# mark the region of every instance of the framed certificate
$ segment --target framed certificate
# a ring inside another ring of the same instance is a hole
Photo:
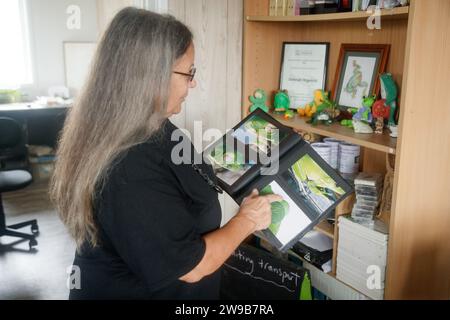
[[[320,43],[304,42],[300,43],[284,42],[282,50],[282,58],[280,78],[280,90],[287,90],[291,101],[291,108],[297,109],[298,107],[303,106],[313,100],[314,91],[319,89],[324,90],[326,85],[327,77],[327,72],[330,43]]]

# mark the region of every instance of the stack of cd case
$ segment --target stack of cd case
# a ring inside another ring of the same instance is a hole
[[[374,216],[378,213],[378,209],[381,201],[383,184],[382,175],[378,173],[376,174],[360,173],[355,180],[355,184],[356,202],[353,208],[352,213],[352,218],[356,221],[369,223],[373,222]]]

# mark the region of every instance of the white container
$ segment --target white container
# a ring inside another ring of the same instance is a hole
[[[330,164],[336,171],[339,167],[339,145],[343,142],[332,138],[326,138],[323,140],[325,144],[330,145],[331,149],[331,162]]]
[[[322,158],[324,160],[331,166],[331,155],[332,149],[330,145],[323,143],[315,143],[311,144],[311,146]]]
[[[339,146],[339,171],[344,174],[355,174],[359,172],[360,160],[361,146],[345,143],[341,143]]]

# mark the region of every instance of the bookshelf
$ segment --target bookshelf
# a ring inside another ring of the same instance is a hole
[[[334,228],[332,224],[325,220],[322,221],[322,222],[318,224],[315,228],[315,230],[331,238],[334,238]]]
[[[287,126],[328,137],[332,137],[362,146],[361,171],[386,173],[386,155],[396,155],[396,162],[391,215],[382,218],[389,224],[389,240],[385,294],[385,299],[450,299],[450,251],[447,246],[450,241],[450,204],[444,192],[450,189],[448,174],[450,170],[450,129],[450,107],[445,97],[450,81],[450,74],[441,70],[450,70],[450,21],[450,1],[442,0],[430,1],[410,0],[410,6],[381,12],[381,30],[369,30],[365,22],[368,17],[366,12],[356,12],[290,17],[269,17],[269,0],[244,0],[244,20],[242,117],[247,116],[249,104],[248,98],[258,87],[272,94],[279,86],[282,42],[330,42],[330,49],[326,90],[331,90],[335,75],[341,43],[370,43],[391,44],[391,49],[387,69],[392,74],[400,90],[399,104],[400,108],[399,139],[392,139],[387,133],[380,136],[354,134],[352,130],[337,125],[325,126],[313,126],[306,123],[306,119],[297,116],[290,121],[274,116]],[[338,228],[324,221],[315,229],[334,239],[335,256],[338,245]],[[336,217],[352,212],[353,196],[343,202],[336,210]],[[446,148],[441,144],[446,141]],[[336,255],[333,259],[335,268]]]

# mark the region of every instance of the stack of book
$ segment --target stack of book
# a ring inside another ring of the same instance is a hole
[[[295,16],[313,13],[312,10],[315,6],[315,2],[311,0],[270,0],[269,11],[269,16]]]
[[[352,211],[352,217],[355,221],[368,224],[372,223],[374,219],[374,216],[378,213],[378,209],[381,201],[383,185],[383,178],[381,174],[376,174],[360,173],[354,181],[355,185],[356,201]]]
[[[387,226],[382,222],[377,220],[373,225],[366,225],[355,222],[351,217],[345,216],[339,217],[339,238],[337,258],[337,270],[336,275],[339,280],[349,285],[365,295],[375,300],[382,300],[384,297],[384,288],[387,257],[388,231]]]

